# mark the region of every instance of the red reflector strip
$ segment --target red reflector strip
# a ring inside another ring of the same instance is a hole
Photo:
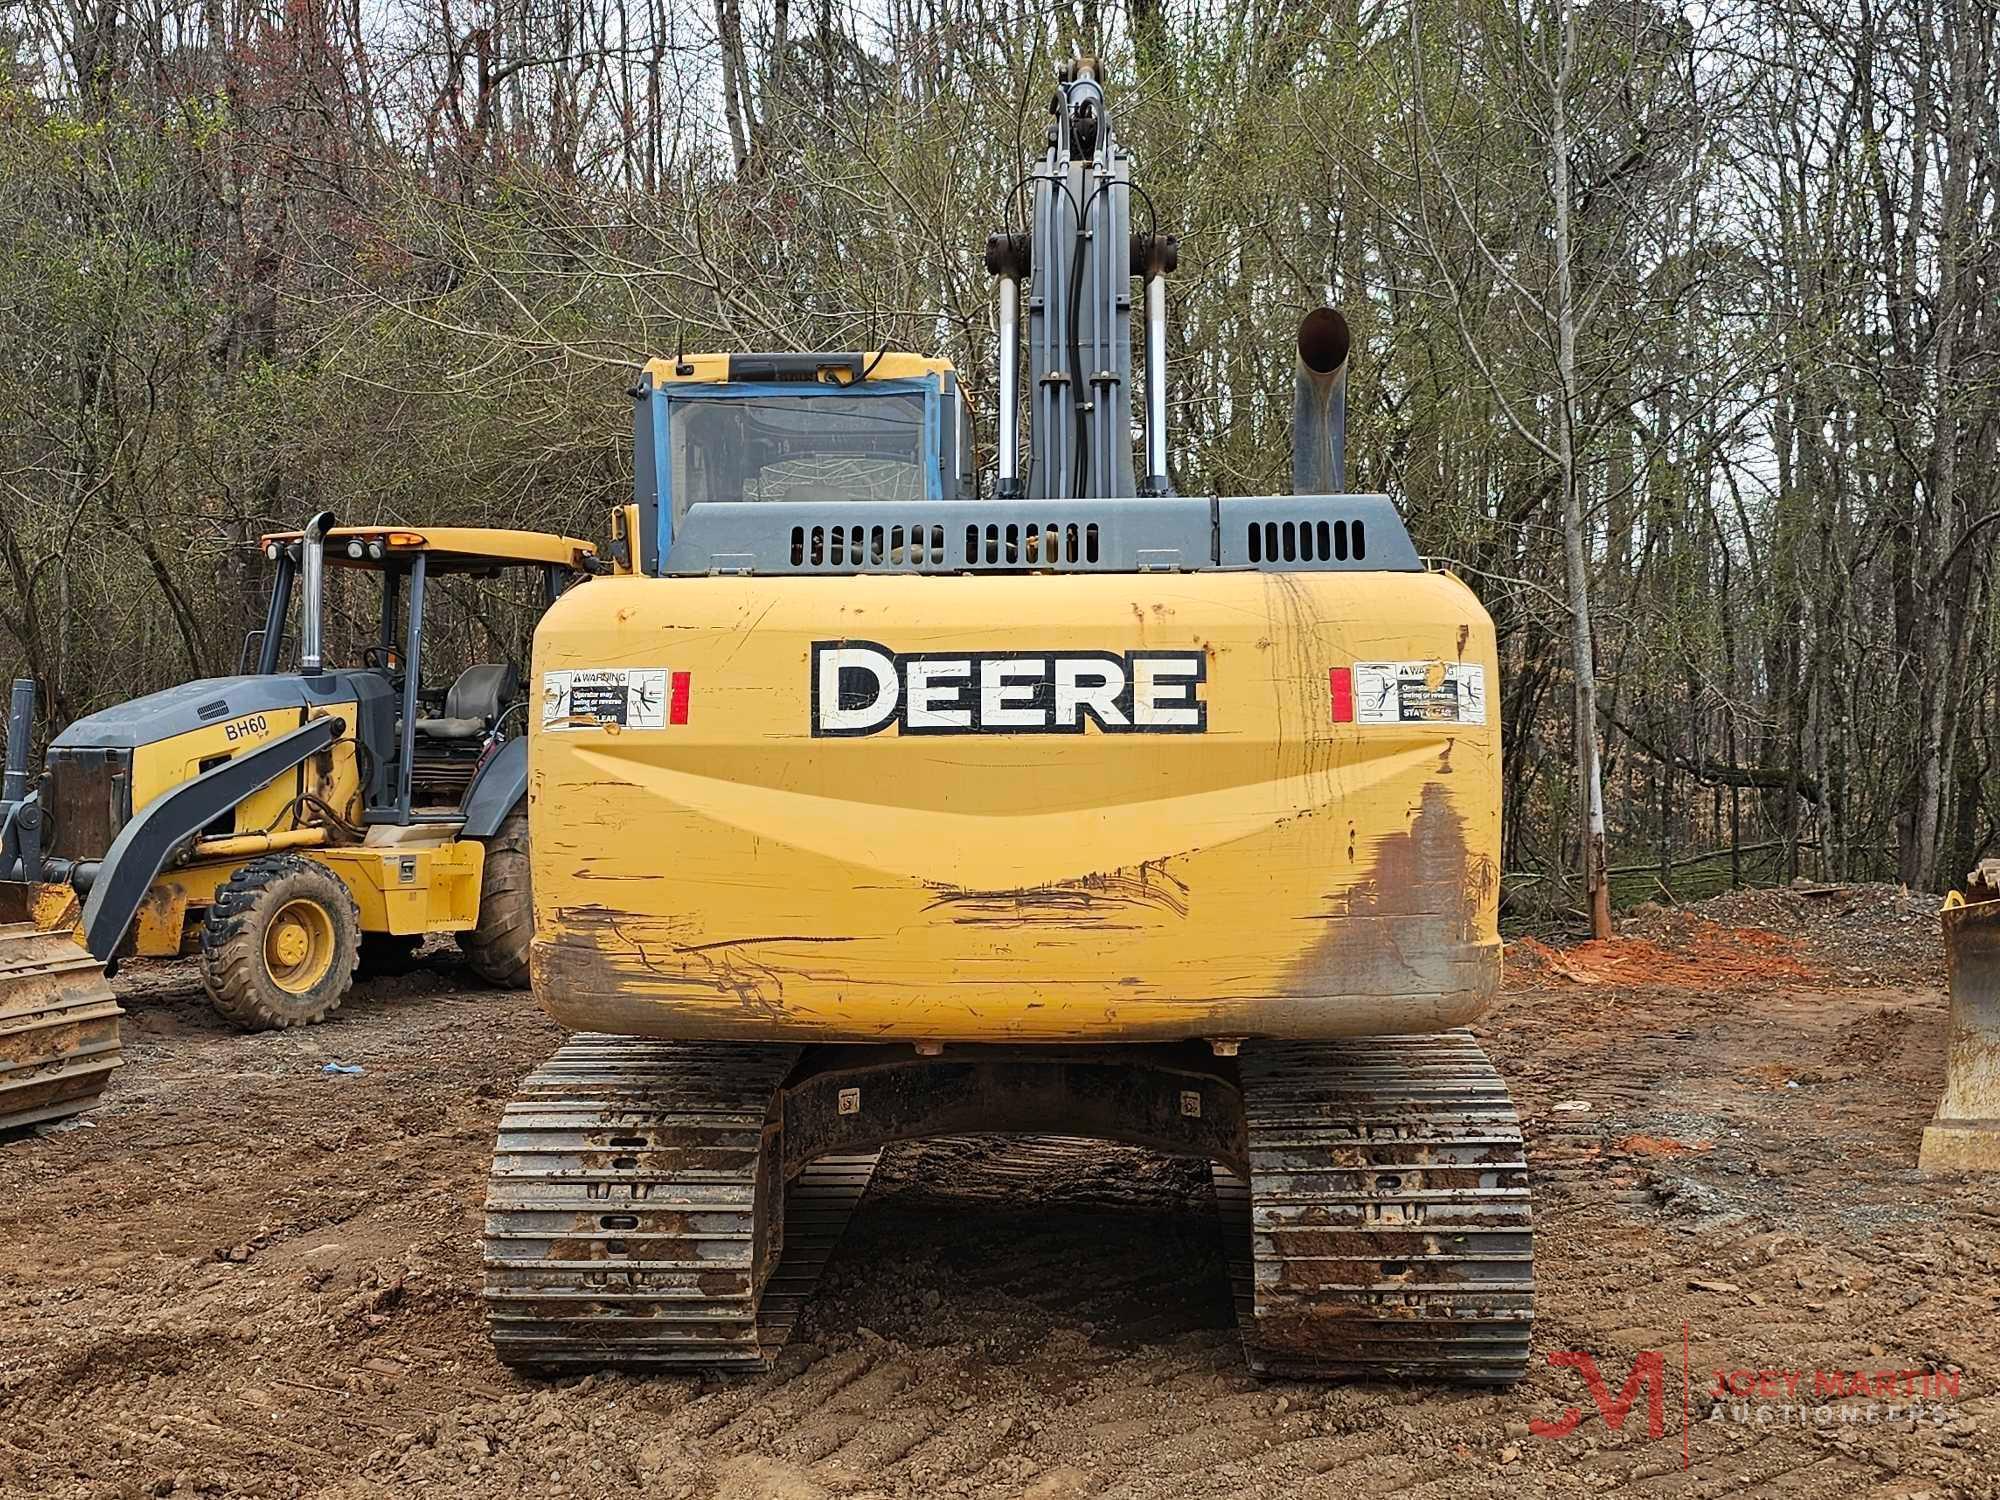
[[[1333,723],[1353,723],[1355,718],[1351,667],[1334,667],[1329,669],[1329,681],[1331,700],[1331,717]]]
[[[675,725],[685,725],[688,721],[690,689],[690,674],[686,672],[674,672],[671,677],[671,694],[669,710],[669,723]]]

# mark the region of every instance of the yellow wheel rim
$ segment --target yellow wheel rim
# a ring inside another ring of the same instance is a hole
[[[296,898],[280,908],[265,931],[264,956],[267,970],[275,984],[289,994],[302,994],[314,988],[332,968],[336,938],[331,916],[317,901]]]

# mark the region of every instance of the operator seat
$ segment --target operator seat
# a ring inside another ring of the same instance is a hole
[[[516,693],[518,674],[512,663],[475,664],[461,673],[447,692],[443,716],[418,719],[415,726],[417,733],[430,739],[455,741],[480,739],[490,730]]]

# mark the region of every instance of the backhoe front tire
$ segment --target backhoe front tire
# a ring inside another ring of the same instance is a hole
[[[340,1005],[352,982],[360,953],[359,911],[348,888],[325,867],[299,854],[261,856],[235,871],[217,894],[203,924],[200,947],[204,983],[215,1010],[244,1030],[278,1029],[320,1022]]]
[[[488,983],[505,988],[526,988],[529,984],[529,946],[534,931],[528,819],[525,804],[515,808],[486,843],[479,912],[475,927],[456,936],[469,967]]]

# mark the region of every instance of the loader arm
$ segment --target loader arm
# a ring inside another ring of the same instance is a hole
[[[182,784],[152,801],[126,824],[110,846],[91,885],[81,920],[87,950],[100,962],[109,964],[147,893],[174,853],[200,830],[275,779],[331,745],[346,729],[341,718],[318,717]]]

